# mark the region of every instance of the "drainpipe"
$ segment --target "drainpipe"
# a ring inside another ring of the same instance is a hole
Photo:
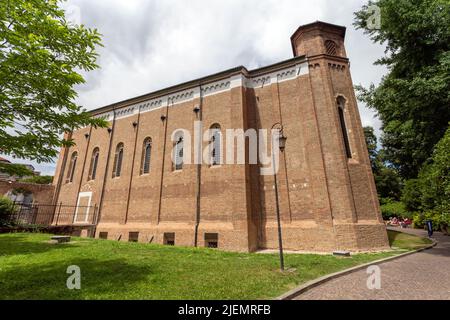
[[[197,167],[197,180],[196,203],[196,216],[194,234],[194,246],[197,247],[198,245],[198,229],[200,221],[200,212],[201,206],[200,208],[201,196],[201,178],[202,158],[203,152],[202,154],[203,136],[201,131],[200,134],[198,144],[199,144],[197,152],[198,152],[197,157],[198,162]],[[203,101],[202,86],[200,83],[200,96],[198,116],[200,123],[203,119]]]
[[[55,209],[53,213],[52,222],[54,221],[55,212],[57,203],[59,198],[62,184],[64,177],[65,170],[69,151],[69,147],[65,145],[64,150],[64,154],[61,166],[57,183],[52,203],[53,204]],[[67,139],[68,140],[72,139],[72,132],[71,130],[68,134]]]
[[[101,192],[98,209],[97,219],[96,224],[94,230],[94,234],[95,236],[96,228],[101,219],[101,214],[103,203],[104,197],[105,185],[107,180],[107,176],[109,171],[109,167],[111,151],[112,147],[112,141],[114,136],[116,119],[116,108],[113,108],[112,113],[113,111],[113,115],[112,128],[108,128],[108,131],[110,135],[108,151],[105,169]]]
[[[77,210],[78,204],[79,196],[81,189],[84,177],[84,173],[86,164],[87,157],[91,139],[92,130],[92,126],[90,126],[89,133],[85,135],[86,139],[88,140],[87,143],[85,151],[85,155],[83,161],[81,174],[80,181],[78,186],[78,190],[76,196],[76,205],[75,210]],[[75,211],[74,213],[74,218],[75,216]]]
[[[170,99],[168,98],[165,115],[161,115],[161,121],[163,121],[164,125],[164,140],[163,144],[162,163],[162,167],[161,172],[159,200],[158,207],[158,211],[156,224],[159,225],[161,212],[162,202],[162,194],[163,184],[165,165],[166,150],[167,138],[168,115],[169,113]]]
[[[132,182],[134,173],[135,161],[135,157],[137,144],[137,140],[139,131],[140,123],[140,108],[139,106],[137,122],[133,122],[133,126],[135,130],[135,140],[133,154],[132,159],[132,163],[131,174],[129,183],[127,200],[127,204],[124,222],[126,224],[128,220],[128,216],[130,201]]]

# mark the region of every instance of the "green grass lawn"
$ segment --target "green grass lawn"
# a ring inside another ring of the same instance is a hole
[[[79,238],[73,238],[71,243],[55,245],[49,243],[50,236],[45,234],[0,234],[0,299],[264,299],[275,297],[306,281],[360,264],[403,252],[399,250],[384,253],[355,255],[350,258],[341,258],[328,255],[316,255],[288,254],[285,258],[287,267],[297,270],[282,273],[278,270],[279,260],[277,254],[249,254],[224,252],[212,249],[171,247],[149,244],[120,242]],[[393,247],[410,249],[425,243],[421,238],[389,232]],[[66,270],[69,265],[78,265],[81,269],[81,290],[68,290],[66,286],[67,275]]]
[[[399,248],[404,249],[411,250],[415,250],[430,244],[433,242],[426,238],[417,237],[404,233],[389,230],[388,233],[389,240],[393,249]]]

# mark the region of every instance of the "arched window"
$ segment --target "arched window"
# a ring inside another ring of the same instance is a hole
[[[70,159],[69,167],[67,172],[66,183],[70,183],[73,182],[74,174],[76,166],[78,154],[77,152],[73,152]]]
[[[121,173],[122,164],[123,158],[124,149],[124,145],[123,143],[119,143],[116,148],[115,156],[114,160],[113,171],[113,178],[118,177],[120,177]]]
[[[183,134],[184,133],[180,132],[175,135],[174,155],[174,160],[173,158],[174,165],[174,169],[177,170],[182,170],[183,166],[183,151],[184,153],[183,147],[184,149],[183,143],[184,139]]]
[[[88,180],[91,181],[91,180],[95,180],[96,176],[97,169],[99,158],[99,149],[98,147],[93,150],[90,164]]]
[[[147,138],[144,140],[142,153],[141,170],[141,174],[148,174],[150,171],[151,156],[152,140],[151,138]]]
[[[211,153],[211,159],[210,164],[213,166],[219,165],[222,163],[221,158],[221,142],[222,138],[221,133],[221,129],[219,124],[215,124],[210,128],[211,134],[211,139],[210,143]]]
[[[335,42],[331,40],[326,40],[325,43],[326,54],[335,56],[336,54],[337,56],[337,46]]]
[[[342,135],[347,158],[352,158],[352,154],[351,152],[349,140],[348,133],[346,125],[345,116],[344,112],[346,103],[346,102],[345,98],[341,97],[341,96],[337,98],[337,102],[339,118]]]

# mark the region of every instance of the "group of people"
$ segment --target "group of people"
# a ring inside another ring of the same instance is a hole
[[[404,218],[390,217],[389,221],[387,223],[388,225],[399,226],[402,228],[406,228],[410,225],[412,224],[412,220],[408,218]],[[424,226],[428,233],[428,237],[430,237],[431,238],[433,234],[433,224],[431,220],[427,220],[426,222],[425,220],[425,226]]]
[[[388,224],[397,226],[398,225],[402,228],[406,228],[413,223],[412,222],[409,218],[403,218],[391,217],[389,220]]]

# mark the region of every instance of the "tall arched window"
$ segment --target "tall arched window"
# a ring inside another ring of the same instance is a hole
[[[211,159],[210,163],[212,166],[219,165],[222,163],[221,158],[221,139],[222,141],[220,125],[219,124],[215,124],[210,128],[211,132],[211,139],[210,143],[211,153]]]
[[[97,169],[99,158],[99,149],[98,147],[93,150],[90,164],[88,180],[91,181],[91,180],[95,180],[96,176]]]
[[[174,165],[174,169],[177,170],[182,170],[183,166],[183,151],[184,153],[183,147],[184,149],[183,142],[184,138],[182,132],[180,132],[175,135],[174,155],[174,160],[173,158]]]
[[[118,177],[120,177],[121,173],[122,164],[123,158],[124,149],[124,145],[123,143],[119,143],[116,148],[115,156],[114,160],[113,171],[113,178]]]
[[[73,152],[70,159],[69,167],[67,172],[66,183],[70,183],[73,182],[74,175],[77,161],[78,154],[77,152]]]
[[[142,153],[141,170],[141,174],[147,174],[150,172],[151,154],[152,143],[152,139],[148,137],[144,140]]]
[[[352,155],[349,140],[348,133],[346,125],[345,117],[345,113],[344,113],[346,102],[345,98],[344,98],[340,96],[337,99],[337,101],[338,111],[340,124],[343,140],[347,158],[352,158]]]

